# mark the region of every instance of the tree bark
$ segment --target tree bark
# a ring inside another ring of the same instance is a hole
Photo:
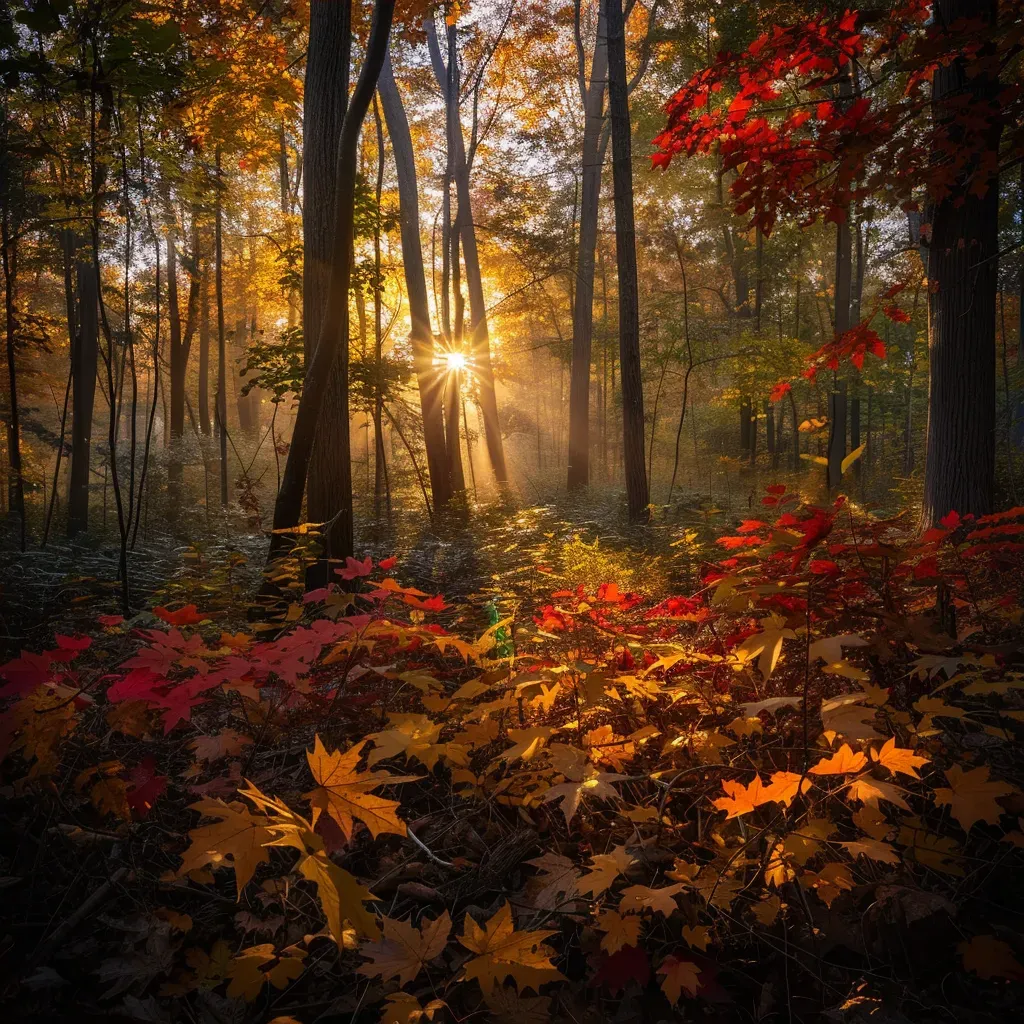
[[[384,63],[395,4],[394,0],[375,0],[373,18],[362,69],[344,120],[339,141],[330,282],[328,298],[317,346],[308,364],[294,425],[291,444],[274,513],[274,530],[286,530],[299,524],[304,490],[317,423],[337,357],[345,388],[341,391],[344,433],[343,446],[331,454],[339,465],[343,491],[333,526],[325,536],[327,557],[341,558],[352,553],[353,540],[351,470],[348,435],[348,397],[347,392],[349,305],[348,296],[351,279],[351,255],[359,133]],[[273,558],[288,545],[283,535],[276,533],[269,554]]]
[[[592,348],[595,263],[602,167],[601,139],[604,122],[604,106],[608,69],[607,34],[603,9],[599,15],[589,83],[582,97],[584,108],[584,128],[581,177],[582,181],[573,311],[573,334],[569,405],[569,431],[567,484],[569,491],[586,487],[590,480],[589,458],[589,407]]]
[[[486,446],[493,473],[500,486],[508,482],[491,359],[486,309],[472,207],[469,172],[457,103],[454,110],[454,171],[462,245],[470,307],[470,351],[473,371],[477,378],[481,410],[483,415]],[[435,76],[444,92],[447,73],[441,58],[433,18],[428,17],[426,26]],[[457,96],[457,83],[454,90]]]
[[[6,349],[9,391],[9,416],[7,432],[9,474],[8,485],[8,512],[19,516],[20,546],[23,552],[26,546],[26,530],[24,500],[24,482],[22,460],[16,360],[16,336],[17,314],[16,302],[17,260],[16,242],[11,236],[9,212],[10,191],[5,195],[2,219],[2,262],[5,290],[5,321]]]
[[[199,354],[198,367],[198,407],[201,433],[206,436],[211,435],[211,423],[209,397],[210,314],[209,275],[208,267],[204,267],[201,275],[200,288]]]
[[[303,113],[303,335],[307,372],[322,334],[332,285],[338,193],[338,147],[348,104],[351,57],[351,0],[312,0]],[[307,518],[314,522],[330,522],[351,500],[347,368],[331,364],[322,402],[315,421],[313,446],[308,461]],[[340,519],[329,530],[324,543],[336,555],[346,547],[352,526],[340,526]],[[347,336],[343,343],[347,353]]]
[[[224,317],[223,272],[223,218],[221,152],[218,146],[216,154],[215,243],[215,298],[217,321],[218,359],[218,374],[216,400],[216,424],[219,434],[220,462],[220,504],[225,509],[228,503],[227,432],[227,390],[226,339]]]
[[[89,484],[91,437],[98,358],[98,303],[96,275],[88,256],[80,250],[76,265],[78,304],[78,334],[72,356],[73,387],[70,473],[68,505],[68,535],[73,536],[87,530],[89,523]]]
[[[639,332],[638,290],[633,199],[630,122],[626,73],[625,34],[621,0],[603,0],[606,21],[609,74],[609,111],[612,129],[613,173],[618,275],[619,331],[623,417],[623,454],[629,516],[632,522],[646,522],[649,517],[649,494],[644,455],[644,421]]]
[[[399,196],[403,265],[411,324],[410,340],[420,396],[428,471],[434,507],[440,507],[450,500],[452,492],[448,471],[442,411],[443,376],[433,365],[433,345],[420,232],[418,194],[415,160],[408,120],[394,77],[389,54],[377,83],[396,167]]]
[[[989,74],[968,75],[963,60],[958,60],[934,71],[932,94],[936,121],[950,123],[950,144],[955,145],[960,131],[952,120],[963,101],[973,116],[989,118],[985,149],[976,146],[963,175],[944,198],[935,204],[929,259],[930,294],[929,391],[923,510],[924,524],[931,525],[951,511],[981,515],[992,511],[995,469],[995,349],[998,234],[998,159],[984,160],[998,150],[1002,125],[998,102],[999,79]],[[993,25],[997,17],[997,0],[936,0],[935,19],[946,27],[961,17],[984,17]]]

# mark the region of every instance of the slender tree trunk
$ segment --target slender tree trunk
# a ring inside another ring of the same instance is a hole
[[[335,231],[338,197],[338,147],[348,104],[351,55],[351,0],[312,0],[303,117],[304,174],[303,183],[303,332],[307,372],[323,332],[334,269]],[[323,539],[327,557],[345,557],[351,544],[351,522],[343,523],[351,496],[347,378],[347,305],[350,297],[345,293],[346,335],[340,343],[345,355],[337,348],[314,425],[314,441],[308,464],[307,518],[313,522],[334,522]]]
[[[375,378],[373,420],[374,425],[375,459],[374,504],[375,519],[379,523],[387,473],[384,447],[383,426],[383,341],[381,267],[381,241],[380,220],[378,214],[374,230],[374,281],[373,288],[374,310],[374,354]],[[377,149],[377,169],[375,195],[376,209],[380,211],[384,176],[384,134],[376,94],[373,101],[373,109]]]
[[[210,317],[209,271],[205,266],[201,273],[200,290],[201,294],[200,303],[198,381],[198,407],[201,433],[206,436],[211,435],[211,424],[209,394]]]
[[[649,516],[649,495],[644,456],[644,421],[639,329],[638,289],[633,202],[630,119],[627,88],[624,21],[621,0],[603,0],[608,39],[609,89],[609,112],[612,126],[613,172],[618,276],[619,330],[622,396],[623,400],[623,453],[629,517],[633,522],[645,522]]]
[[[923,510],[924,525],[931,525],[952,510],[979,515],[992,511],[995,469],[995,347],[999,195],[996,159],[981,163],[998,149],[1002,125],[998,101],[999,81],[987,73],[969,75],[962,59],[935,70],[932,93],[936,121],[949,123],[964,100],[974,116],[989,118],[985,150],[972,153],[962,178],[954,184],[949,194],[935,205],[929,257],[930,299],[930,377]],[[935,19],[946,27],[961,17],[984,17],[993,25],[997,18],[997,0],[935,0]],[[953,125],[951,143],[955,145],[957,128]]]
[[[348,435],[348,397],[347,392],[349,305],[348,296],[351,280],[351,257],[359,134],[384,63],[394,9],[394,0],[375,0],[372,23],[362,69],[344,120],[338,148],[337,179],[330,286],[319,339],[307,369],[293,429],[292,440],[275,508],[273,528],[282,531],[299,524],[304,490],[315,431],[336,356],[346,388],[341,391],[343,402],[344,445],[331,454],[341,467],[343,490],[341,507],[327,537],[328,557],[340,558],[352,553],[353,537],[350,452]],[[274,557],[287,546],[287,539],[277,533],[269,554]]]
[[[582,181],[573,311],[573,337],[569,403],[568,488],[574,490],[587,486],[590,478],[589,406],[592,348],[595,263],[603,154],[601,143],[604,124],[604,102],[608,72],[608,56],[605,18],[603,8],[599,15],[589,83],[582,97],[584,108],[584,128],[581,177]]]
[[[91,435],[98,361],[98,303],[96,275],[87,255],[80,251],[76,264],[78,303],[78,335],[72,358],[73,387],[70,477],[68,503],[68,535],[73,536],[87,530],[89,523],[89,486]]]
[[[455,128],[454,171],[467,286],[469,292],[471,337],[470,350],[473,371],[477,378],[481,410],[483,414],[486,445],[493,473],[500,486],[508,481],[499,419],[489,341],[488,326],[470,190],[470,170],[467,160],[457,105],[454,110]],[[434,71],[440,85],[444,90],[447,72],[441,59],[433,17],[428,17],[426,25]],[[458,63],[453,59],[454,91],[458,95]]]
[[[218,374],[216,400],[216,419],[219,436],[220,460],[220,501],[223,508],[228,507],[227,423],[227,380],[225,318],[223,286],[223,198],[222,194],[223,184],[221,169],[221,153],[218,146],[216,154],[215,245],[215,297],[217,321],[218,353]]]
[[[452,490],[448,469],[442,410],[443,375],[433,365],[433,345],[420,233],[418,194],[415,161],[408,121],[388,56],[378,82],[378,87],[396,166],[399,196],[403,265],[411,324],[410,339],[421,404],[428,471],[434,507],[441,507],[451,498]]]
[[[170,374],[170,449],[168,467],[169,512],[173,518],[180,507],[183,472],[180,451],[184,429],[185,372],[186,368],[177,283],[177,226],[168,188],[165,184],[163,191],[166,223],[166,238],[168,321],[170,344],[169,354]]]

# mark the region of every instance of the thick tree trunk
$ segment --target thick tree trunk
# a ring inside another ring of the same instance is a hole
[[[72,409],[71,460],[68,505],[68,535],[73,536],[87,530],[89,523],[89,483],[91,436],[98,358],[98,303],[96,274],[88,257],[80,254],[76,266],[78,302],[78,334],[72,357],[73,395]]]
[[[332,284],[338,178],[338,146],[348,103],[351,51],[351,0],[312,0],[303,113],[303,333],[307,372],[322,334]],[[344,558],[343,550],[350,546],[351,522],[344,526],[342,509],[351,501],[347,364],[342,367],[338,350],[339,362],[331,365],[314,428],[315,439],[308,462],[307,518],[313,522],[328,522],[341,513],[323,540],[331,556]],[[342,342],[347,360],[347,336]],[[347,312],[348,293],[344,297]]]
[[[930,377],[923,510],[923,522],[929,526],[952,510],[979,515],[992,511],[995,468],[995,344],[999,198],[996,158],[982,166],[982,161],[998,148],[1001,130],[997,78],[986,74],[968,75],[963,60],[935,70],[933,81],[933,104],[937,123],[952,121],[963,101],[973,117],[989,118],[985,153],[977,146],[962,177],[953,186],[949,194],[935,205],[929,258],[930,298]],[[935,20],[947,26],[962,17],[984,17],[994,24],[997,17],[997,0],[936,0]],[[955,145],[959,129],[952,124],[950,144]]]
[[[567,485],[570,491],[587,486],[590,478],[589,463],[589,407],[592,349],[595,261],[603,153],[601,145],[608,64],[605,18],[603,12],[599,16],[589,84],[584,97],[584,128],[581,176],[582,180],[573,315],[572,361],[570,379],[568,461]]]
[[[26,544],[26,530],[24,500],[24,482],[21,452],[21,444],[16,357],[16,324],[17,320],[16,293],[17,261],[16,242],[11,236],[8,206],[9,195],[5,200],[2,223],[2,262],[5,290],[5,327],[9,398],[9,416],[7,428],[8,458],[9,473],[8,480],[8,512],[19,516],[20,546],[24,552]]]
[[[421,404],[429,479],[435,508],[441,507],[451,498],[452,490],[448,470],[442,411],[443,374],[433,365],[433,343],[420,233],[416,168],[409,124],[388,56],[378,82],[378,88],[395,162],[399,196],[403,265],[411,326],[410,339]]]
[[[500,486],[507,482],[507,475],[490,352],[487,317],[470,191],[470,176],[458,110],[456,105],[454,140],[454,168],[463,254],[470,307],[470,351],[473,371],[477,378],[481,410],[483,415],[486,446],[493,473]],[[440,55],[436,32],[431,16],[426,24],[435,76],[444,91],[447,73]]]
[[[303,495],[316,428],[336,357],[346,386],[341,392],[345,433],[343,446],[331,454],[340,466],[343,491],[335,522],[326,537],[327,557],[342,558],[352,553],[353,540],[351,470],[348,436],[348,397],[347,392],[349,308],[348,296],[351,280],[351,253],[359,134],[386,57],[388,39],[395,5],[394,0],[376,0],[364,63],[343,123],[338,149],[336,197],[334,209],[330,284],[319,340],[308,366],[293,428],[292,440],[275,508],[273,528],[281,531],[300,524]],[[269,553],[272,558],[286,548],[287,541],[282,534],[276,534]]]
[[[612,131],[614,196],[618,274],[619,330],[623,416],[623,453],[629,517],[633,522],[645,522],[649,516],[649,495],[644,456],[644,421],[639,330],[638,287],[634,221],[630,123],[627,88],[624,21],[621,0],[603,0],[607,32],[609,96],[609,109]]]

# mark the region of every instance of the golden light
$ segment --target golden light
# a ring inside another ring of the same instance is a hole
[[[459,371],[465,368],[467,362],[464,353],[457,351],[449,351],[445,355],[448,371]]]

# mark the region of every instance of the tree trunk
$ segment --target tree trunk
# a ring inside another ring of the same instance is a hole
[[[415,160],[408,121],[388,56],[377,84],[395,161],[399,195],[403,265],[411,324],[410,340],[420,396],[429,479],[435,508],[450,500],[452,491],[448,470],[442,411],[443,376],[433,365],[433,343],[420,233],[418,195]]]
[[[930,376],[923,510],[924,524],[931,525],[951,511],[981,515],[992,511],[995,469],[995,342],[999,200],[996,153],[1002,128],[997,96],[1000,82],[985,72],[969,77],[963,60],[935,70],[932,95],[936,122],[950,122],[965,101],[973,116],[989,118],[985,150],[978,146],[949,194],[935,205],[929,259],[929,277],[931,282],[929,358]],[[947,26],[960,17],[985,17],[993,25],[997,18],[997,0],[936,0],[935,19]],[[951,144],[956,145],[957,127],[952,125]]]
[[[11,236],[9,213],[10,192],[5,196],[2,220],[2,262],[5,290],[5,321],[6,349],[9,391],[9,416],[7,432],[9,474],[8,481],[8,512],[19,516],[20,546],[23,552],[26,546],[26,530],[24,500],[24,482],[22,461],[16,361],[16,301],[17,255],[16,242]]]
[[[209,277],[208,267],[204,267],[201,275],[200,288],[201,297],[200,304],[198,382],[198,407],[201,433],[205,436],[211,435],[211,425],[209,395],[210,314]]]
[[[582,98],[584,106],[584,128],[581,175],[582,183],[573,311],[573,337],[569,403],[568,488],[573,491],[589,484],[589,407],[592,348],[595,262],[602,166],[601,144],[608,61],[605,18],[603,10],[599,15],[589,84]]]
[[[331,453],[340,470],[343,492],[335,523],[325,538],[328,557],[341,558],[352,553],[353,537],[350,452],[348,435],[348,402],[347,387],[348,365],[349,294],[359,133],[384,63],[394,8],[394,0],[375,0],[371,29],[361,72],[345,117],[339,141],[330,284],[319,339],[307,369],[295,419],[291,443],[274,512],[274,530],[285,530],[300,523],[303,495],[316,428],[330,381],[336,356],[345,387],[341,392],[344,430],[343,446]],[[286,548],[288,543],[282,534],[277,534],[269,552],[272,558]]]
[[[176,514],[181,502],[182,467],[180,451],[184,428],[185,363],[185,349],[183,344],[177,282],[176,221],[170,198],[169,188],[165,186],[163,192],[167,233],[166,237],[168,318],[170,345],[169,353],[170,375],[170,448],[168,468],[169,510],[172,517]]]
[[[634,221],[630,123],[627,88],[624,21],[621,0],[603,0],[606,20],[609,73],[609,108],[612,130],[614,197],[618,272],[619,330],[623,417],[623,453],[629,517],[633,522],[646,522],[649,516],[649,495],[644,456],[644,420],[639,331],[638,289]]]
[[[220,501],[223,508],[228,506],[227,429],[227,390],[226,339],[224,319],[222,223],[223,219],[221,153],[218,146],[216,154],[215,245],[215,297],[217,321],[218,353],[218,372],[216,402],[216,423],[219,434],[220,460]]]
[[[78,303],[78,334],[72,358],[73,389],[70,475],[68,505],[68,535],[73,536],[87,530],[89,521],[89,485],[91,436],[98,358],[98,303],[96,274],[88,256],[80,253],[76,264]]]
[[[459,213],[459,223],[470,306],[470,351],[473,371],[477,377],[480,405],[483,414],[486,445],[493,473],[500,486],[507,482],[507,475],[490,352],[486,309],[471,200],[469,170],[457,106],[454,111],[455,129],[454,172]],[[435,76],[444,92],[446,73],[440,53],[432,17],[428,17],[426,24]],[[455,94],[458,90],[457,61],[454,61]]]
[[[303,333],[307,373],[322,335],[334,272],[335,234],[338,197],[338,147],[348,104],[351,55],[351,0],[312,0],[303,113]],[[347,366],[341,364],[342,353],[335,348],[338,363],[331,364],[320,409],[315,417],[313,446],[308,461],[307,518],[313,522],[328,522],[341,513],[323,540],[328,554],[343,557],[350,545],[351,523],[342,524],[343,510],[351,500]],[[348,293],[346,289],[346,335],[341,343],[347,361],[347,313]]]

